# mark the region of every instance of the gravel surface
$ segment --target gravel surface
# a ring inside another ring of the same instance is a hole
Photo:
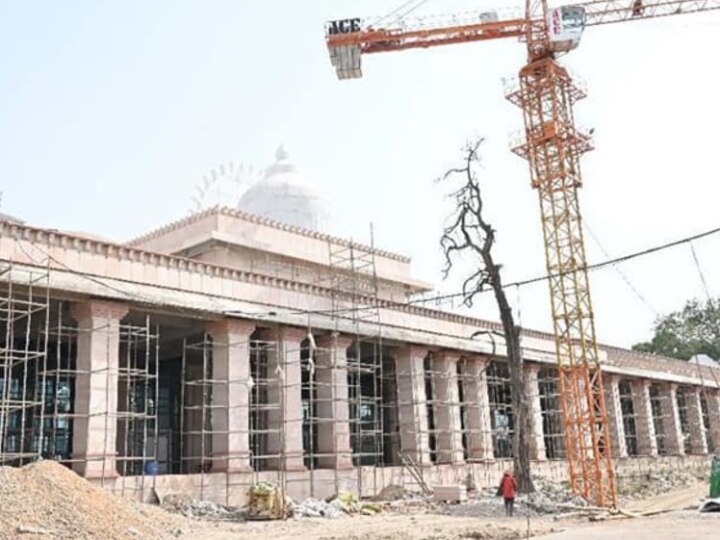
[[[188,522],[179,516],[172,516],[156,507],[128,501],[92,485],[65,467],[51,461],[40,461],[21,468],[0,467],[0,539],[38,540],[43,539],[149,539],[182,536],[182,529]]]

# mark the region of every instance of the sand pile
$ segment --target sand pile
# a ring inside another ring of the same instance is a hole
[[[53,538],[62,539],[137,539],[166,538],[180,535],[184,520],[178,516],[172,516],[158,508],[126,500],[92,485],[65,467],[51,461],[42,461],[20,468],[0,467],[0,539],[20,538],[24,540]]]

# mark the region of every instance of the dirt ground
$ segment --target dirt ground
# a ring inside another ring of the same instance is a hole
[[[431,514],[405,515],[386,514],[374,516],[359,516],[333,520],[318,518],[298,520],[289,520],[285,522],[259,522],[233,525],[227,524],[219,524],[215,527],[196,531],[182,538],[192,540],[249,539],[253,538],[265,540],[457,540],[465,539],[484,540],[513,540],[528,537],[528,526],[526,518],[504,518],[492,519],[457,517]],[[562,530],[561,526],[551,520],[533,518],[530,524],[531,528],[529,537],[539,534]]]
[[[511,540],[531,538],[541,538],[545,540],[605,540],[615,538],[619,540],[629,539],[636,540],[707,540],[720,538],[720,514],[699,514],[695,511],[677,511],[669,514],[643,518],[622,520],[600,523],[589,523],[585,521],[554,521],[550,518],[531,518],[529,536],[527,518],[499,518],[494,520],[485,518],[460,518],[448,516],[432,515],[401,516],[389,515],[331,520],[320,518],[270,523],[222,524],[206,527],[181,537],[191,540],[251,539],[274,540],[463,540]]]
[[[20,468],[0,468],[0,540],[43,540],[47,539],[70,540],[128,539],[237,540],[253,539],[274,540],[512,540],[535,538],[554,540],[593,540],[597,539],[672,540],[720,538],[720,514],[699,514],[696,507],[707,494],[707,482],[677,484],[661,495],[628,501],[620,507],[632,513],[662,512],[655,516],[589,523],[587,517],[554,516],[533,503],[531,499],[519,500],[514,518],[504,518],[502,500],[486,495],[458,506],[406,499],[384,505],[380,513],[372,516],[341,512],[336,520],[327,517],[289,519],[285,521],[211,521],[219,519],[243,519],[243,514],[233,514],[222,508],[222,512],[192,515],[215,516],[192,519],[154,506],[131,502],[93,486],[64,467],[54,462],[39,462]],[[542,499],[547,500],[552,488],[541,488]],[[195,509],[207,508],[207,500]],[[565,511],[556,506],[552,512]]]
[[[383,514],[375,516],[357,516],[334,520],[321,518],[270,522],[258,522],[238,524],[219,523],[202,525],[199,529],[185,532],[181,537],[190,540],[250,539],[254,538],[266,540],[459,540],[511,540],[531,538],[541,538],[545,540],[605,540],[609,538],[640,540],[683,540],[687,538],[699,540],[720,538],[720,514],[699,514],[696,509],[700,500],[707,494],[707,484],[699,484],[623,505],[624,509],[636,513],[650,511],[672,511],[649,517],[590,523],[584,519],[555,519],[551,516],[506,518],[502,516],[495,518],[458,517],[428,513],[404,514]]]
[[[669,514],[644,518],[593,524],[587,524],[568,527],[565,531],[543,536],[543,540],[605,540],[609,539],[626,540],[707,540],[720,538],[720,514],[700,514],[695,511],[680,511]]]

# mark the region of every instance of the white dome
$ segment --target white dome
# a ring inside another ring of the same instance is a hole
[[[328,203],[314,188],[307,183],[304,177],[288,159],[288,156],[282,146],[276,151],[276,162],[267,169],[263,178],[248,189],[242,196],[238,204],[238,210],[268,218],[275,221],[319,232],[330,232],[333,220]]]

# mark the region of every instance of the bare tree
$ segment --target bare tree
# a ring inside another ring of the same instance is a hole
[[[530,421],[529,406],[525,393],[523,371],[523,359],[520,344],[520,327],[515,324],[512,310],[506,296],[501,277],[501,266],[495,262],[492,250],[495,240],[495,229],[484,219],[482,194],[475,171],[480,161],[479,151],[484,139],[479,139],[466,145],[463,151],[463,165],[449,170],[438,181],[447,181],[460,177],[462,186],[450,194],[456,205],[449,224],[444,230],[440,242],[445,257],[444,278],[448,276],[457,257],[468,257],[478,263],[477,269],[463,281],[463,302],[471,307],[476,296],[487,290],[492,290],[498,307],[504,335],[509,369],[514,420],[513,449],[514,468],[520,492],[529,493],[535,491],[530,469],[529,446]]]

